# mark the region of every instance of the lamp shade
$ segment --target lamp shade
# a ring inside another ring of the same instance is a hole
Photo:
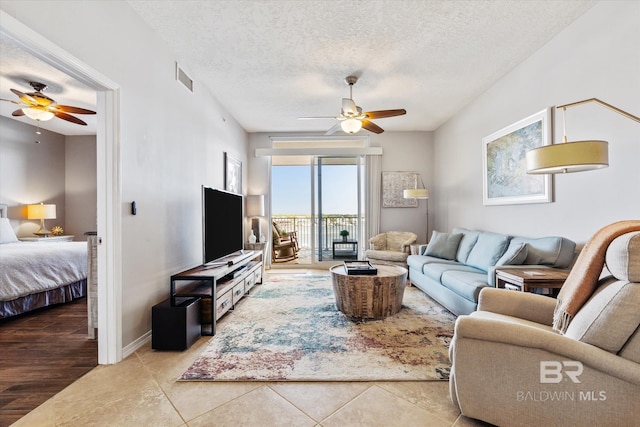
[[[250,217],[264,216],[265,214],[264,199],[264,195],[247,195],[246,198],[246,215]]]
[[[608,167],[608,142],[599,140],[582,141],[568,142],[544,146],[528,151],[526,155],[527,174],[571,173],[604,168]]]
[[[351,134],[357,133],[362,127],[362,123],[360,120],[356,119],[348,119],[341,122],[341,127],[344,132]]]
[[[404,189],[403,192],[403,198],[428,199],[429,195],[428,190],[423,188],[419,188],[415,189]]]
[[[56,204],[46,204],[40,203],[40,204],[27,205],[27,219],[56,219]]]

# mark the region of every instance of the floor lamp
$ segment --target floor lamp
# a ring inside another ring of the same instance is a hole
[[[427,188],[418,188],[414,189],[403,189],[403,197],[406,199],[425,199],[427,204],[426,207],[426,244],[429,240],[429,235],[428,212],[428,202],[429,194]]]

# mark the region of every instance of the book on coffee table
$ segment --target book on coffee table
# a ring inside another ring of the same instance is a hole
[[[371,265],[369,261],[344,261],[344,265],[347,275],[377,275],[377,268]]]

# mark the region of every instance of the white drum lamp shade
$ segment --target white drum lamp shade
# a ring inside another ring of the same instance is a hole
[[[56,204],[46,204],[40,203],[40,204],[27,205],[27,219],[39,219],[41,223],[40,229],[33,234],[40,236],[45,237],[51,234],[51,231],[47,230],[44,225],[44,219],[56,219]]]

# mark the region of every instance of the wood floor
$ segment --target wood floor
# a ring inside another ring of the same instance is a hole
[[[52,307],[27,315],[8,319],[0,320],[0,427],[8,426],[44,402],[89,371],[97,365],[97,340],[87,340],[87,317],[86,298],[66,304]]]

